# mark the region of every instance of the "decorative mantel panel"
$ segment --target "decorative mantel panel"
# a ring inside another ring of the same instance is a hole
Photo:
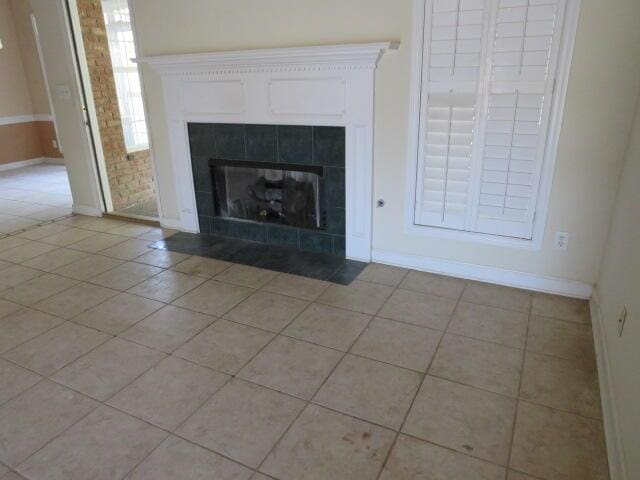
[[[187,123],[230,123],[290,125],[345,126],[346,257],[367,261],[371,258],[372,193],[374,90],[374,69],[385,50],[396,49],[398,44],[380,43],[322,46],[229,52],[158,56],[141,58],[139,62],[148,64],[162,76],[174,180],[178,196],[181,230],[195,232],[199,230],[188,138]]]

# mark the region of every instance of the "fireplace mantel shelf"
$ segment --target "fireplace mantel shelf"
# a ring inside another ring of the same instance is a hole
[[[227,71],[268,70],[273,67],[282,70],[287,66],[292,69],[311,68],[319,69],[336,68],[375,68],[384,51],[395,50],[399,49],[399,42],[376,42],[370,43],[344,44],[248,50],[162,55],[142,57],[134,60],[139,63],[147,64],[155,70],[162,74],[168,74],[175,73],[184,74],[186,70],[193,70],[197,71],[210,69]]]

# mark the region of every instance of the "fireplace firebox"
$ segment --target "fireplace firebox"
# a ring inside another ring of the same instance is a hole
[[[215,210],[216,217],[233,218],[258,222],[266,222],[308,229],[324,229],[320,182],[324,168],[316,166],[210,159],[209,164],[211,170]]]

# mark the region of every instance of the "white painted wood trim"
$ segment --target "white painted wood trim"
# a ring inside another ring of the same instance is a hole
[[[628,480],[625,464],[625,458],[617,412],[615,404],[611,373],[600,301],[599,291],[596,285],[590,304],[590,308],[592,328],[597,362],[598,376],[604,426],[610,475],[611,480]]]
[[[53,117],[49,114],[31,114],[27,115],[9,116],[0,117],[0,125],[6,125],[24,123],[34,122],[39,121],[49,121],[53,122]]]
[[[42,157],[37,157],[39,158],[30,159],[8,163],[0,164],[0,171],[3,171],[26,167],[43,163],[46,160]]]
[[[593,286],[589,284],[573,280],[549,277],[511,270],[504,269],[416,255],[406,254],[383,250],[374,249],[372,253],[372,260],[376,262],[418,270],[513,287],[567,296],[575,298],[588,299],[592,296]]]
[[[556,76],[556,83],[549,123],[549,131],[541,177],[533,228],[533,235],[531,240],[522,239],[435,227],[416,225],[414,219],[415,213],[419,127],[423,46],[423,34],[426,0],[413,0],[410,93],[410,101],[408,131],[408,155],[406,177],[407,192],[405,196],[404,230],[406,234],[480,243],[525,250],[541,250],[543,242],[551,193],[553,176],[571,64],[581,4],[581,0],[567,0],[563,30]]]
[[[43,157],[43,163],[49,164],[60,165],[66,165],[64,158],[50,157]]]
[[[171,176],[164,181],[174,183],[178,197],[180,220],[176,226],[183,231],[198,232],[199,228],[187,128],[188,122],[290,125],[345,126],[346,257],[366,261],[371,259],[372,231],[373,183],[374,70],[384,51],[397,48],[397,44],[390,42],[320,46],[146,57],[139,59],[161,75],[171,154]],[[171,220],[161,219],[167,225]]]

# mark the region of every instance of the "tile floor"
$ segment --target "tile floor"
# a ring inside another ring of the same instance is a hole
[[[71,213],[72,199],[66,169],[63,165],[45,164],[40,164],[33,166],[10,170],[0,171],[0,234],[6,234],[39,224],[40,222],[62,217]]]
[[[386,480],[598,480],[608,478],[606,456],[588,306],[585,302],[372,264],[349,286],[150,248],[146,245],[173,232],[115,220],[75,216],[0,238],[0,479],[134,479],[301,480],[305,479]]]

